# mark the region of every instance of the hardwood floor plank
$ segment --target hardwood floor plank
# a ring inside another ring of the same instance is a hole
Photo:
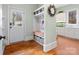
[[[65,37],[58,36],[57,39],[58,44],[56,48],[51,50],[52,51],[46,52],[48,53],[44,52],[43,51],[43,47],[36,42],[32,40],[30,41],[25,41],[19,42],[6,46],[4,53],[4,55],[79,55],[79,40],[74,39],[70,39]]]

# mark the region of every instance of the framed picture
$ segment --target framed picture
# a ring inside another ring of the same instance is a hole
[[[76,24],[77,23],[77,19],[76,14],[77,16],[77,11],[75,10],[73,10],[69,12],[68,17],[69,15],[68,22],[70,24]]]
[[[73,8],[75,9],[71,9],[66,11],[67,15],[67,19],[66,26],[68,28],[79,28],[79,19],[78,21],[79,17],[79,12],[77,8]]]
[[[67,10],[67,23],[73,25],[74,25],[78,23],[78,9],[70,9],[72,10]]]

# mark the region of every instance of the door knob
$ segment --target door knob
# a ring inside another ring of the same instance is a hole
[[[8,24],[10,25],[10,28],[12,28],[12,23]]]

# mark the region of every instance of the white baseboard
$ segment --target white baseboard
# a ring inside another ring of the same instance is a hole
[[[42,45],[44,46],[43,50],[45,51],[43,52],[47,52],[57,47],[57,42],[55,41],[51,43],[46,45]]]
[[[26,36],[26,39],[25,37],[24,41],[33,40],[33,36]]]

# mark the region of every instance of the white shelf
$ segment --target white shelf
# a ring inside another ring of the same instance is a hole
[[[39,13],[33,16],[37,16],[44,15],[44,12],[40,12],[42,13]]]
[[[33,16],[36,18],[34,20],[39,20],[38,23],[36,23],[37,25],[35,25],[37,27],[36,30],[42,31],[40,30],[42,28],[40,27],[41,25],[40,25],[41,23],[40,23],[42,19],[44,19],[44,10],[40,11],[42,9],[44,8],[44,5],[35,10],[34,12],[37,12],[38,11],[38,13]],[[37,35],[35,36],[35,40],[36,42],[43,46],[44,45],[44,35]],[[38,27],[39,27],[39,28]]]
[[[33,15],[36,16],[44,15],[44,11],[43,11],[39,12],[40,13]],[[34,12],[40,11],[39,10],[44,8],[44,5],[42,5],[42,6],[35,10]]]
[[[35,12],[41,9],[42,8],[44,8],[44,5],[42,5],[42,6],[35,10],[34,12]]]

